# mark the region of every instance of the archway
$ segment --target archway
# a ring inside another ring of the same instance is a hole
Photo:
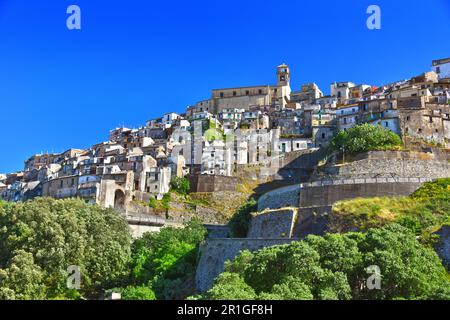
[[[125,208],[125,195],[123,191],[119,189],[115,191],[114,204],[114,208],[118,210],[124,210]]]

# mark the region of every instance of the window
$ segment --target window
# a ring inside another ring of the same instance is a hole
[[[439,74],[441,73],[440,67],[436,67],[436,73]]]
[[[224,93],[222,92],[220,92],[220,97],[223,98],[224,97]]]
[[[326,138],[326,134],[324,133],[322,133],[322,139],[325,139]]]
[[[246,95],[249,95],[249,90],[246,90]]]
[[[237,95],[236,91],[233,91],[233,96],[236,96]]]
[[[262,94],[262,89],[259,89],[258,93],[259,91],[259,94]]]
[[[385,127],[389,127],[389,123],[386,121],[385,123]]]
[[[429,122],[432,123],[433,123],[433,118],[431,115],[429,118]]]
[[[407,116],[406,119],[408,121],[410,121],[410,116]]]

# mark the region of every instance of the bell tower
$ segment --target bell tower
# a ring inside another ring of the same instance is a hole
[[[274,97],[277,101],[277,105],[282,109],[284,109],[290,100],[291,91],[290,84],[290,71],[287,65],[283,63],[277,67],[277,85],[274,93]]]
[[[290,72],[289,67],[285,64],[283,63],[277,67],[277,85],[280,86],[289,86],[290,80]]]

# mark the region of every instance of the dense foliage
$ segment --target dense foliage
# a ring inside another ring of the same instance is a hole
[[[230,219],[229,223],[230,229],[231,227],[232,236],[236,238],[246,238],[251,219],[251,213],[257,211],[257,203],[255,199],[251,198],[239,208],[235,215]]]
[[[411,195],[411,198],[420,200],[425,199],[430,199],[443,198],[441,197],[447,198],[450,202],[450,178],[446,178],[442,179],[437,179],[436,181],[430,182],[425,183],[424,185]]]
[[[334,232],[343,232],[355,229],[362,230],[366,230],[370,228],[383,226],[387,223],[396,222],[408,228],[420,237],[421,241],[425,241],[430,240],[430,236],[444,224],[450,224],[450,179],[439,179],[433,182],[426,183],[419,189],[409,197],[390,198],[386,197],[382,198],[365,198],[342,201],[337,203],[333,206],[333,213],[331,216],[331,226]]]
[[[171,180],[170,187],[171,185],[171,190],[176,192],[181,195],[186,195],[189,193],[190,189],[190,183],[188,179],[184,177],[175,177]]]
[[[178,228],[168,227],[164,228],[158,233],[145,233],[142,238],[135,240],[132,247],[131,272],[129,284],[125,293],[130,298],[139,293],[143,297],[142,291],[148,294],[148,290],[152,290],[158,299],[179,299],[184,298],[193,293],[193,279],[197,262],[199,244],[205,238],[207,231],[198,220],[193,220],[187,224],[184,228]],[[143,287],[147,288],[145,292]]]
[[[431,249],[420,244],[411,231],[395,223],[382,228],[370,230],[366,233],[329,234],[323,237],[309,236],[304,240],[285,245],[266,248],[254,253],[245,250],[233,261],[226,264],[225,272],[221,274],[205,298],[212,299],[385,299],[450,299],[450,281],[447,273],[436,253]],[[374,274],[366,272],[368,267],[376,266],[380,269],[381,280],[379,289],[367,286],[368,278]]]
[[[42,198],[23,203],[0,203],[0,299],[19,299],[74,298],[99,294],[102,288],[109,286],[126,274],[129,260],[131,239],[127,223],[112,210],[86,204],[80,200],[56,200],[48,198]],[[79,266],[81,273],[81,289],[77,290],[67,288],[68,270],[69,266]]]
[[[377,126],[367,124],[363,124],[351,128],[346,131],[341,131],[336,135],[333,138],[331,142],[331,150],[340,151],[344,150],[346,152],[354,154],[364,152],[376,150],[386,150],[397,149],[401,146],[402,142],[399,136],[387,129]]]

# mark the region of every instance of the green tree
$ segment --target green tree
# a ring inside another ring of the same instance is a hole
[[[16,299],[42,297],[41,283],[45,284],[45,298],[65,297],[72,298],[74,294],[66,285],[68,267],[72,265],[79,266],[81,273],[81,293],[88,295],[100,293],[101,289],[117,281],[126,274],[130,255],[131,236],[126,221],[111,209],[103,209],[98,206],[88,205],[78,199],[60,200],[45,198],[41,198],[23,203],[8,203],[0,206],[0,269],[2,269],[3,279],[0,287],[10,289],[14,291]],[[14,265],[22,264],[21,268],[26,274],[16,273]],[[24,286],[35,289],[34,293],[20,288]]]
[[[328,234],[323,237],[309,236],[304,240],[285,245],[270,247],[254,252],[244,251],[233,261],[226,264],[224,273],[216,281],[206,298],[217,299],[226,299],[243,296],[242,291],[250,297],[254,293],[260,299],[324,299],[328,300],[365,299],[450,299],[450,280],[446,271],[434,250],[419,243],[412,231],[397,224],[392,224],[378,229],[371,229],[366,233]],[[381,288],[372,290],[366,286],[368,277],[367,268],[371,266],[377,266],[381,273]],[[235,297],[234,286],[240,288]]]
[[[35,264],[32,254],[22,250],[18,250],[13,253],[11,260],[10,260],[6,269],[0,269],[0,288],[2,289],[0,292],[0,299],[11,299],[26,300],[45,299],[46,289],[47,289],[43,281],[44,279],[44,273],[40,267]]]
[[[257,296],[253,288],[248,285],[238,274],[234,273],[223,272],[218,278],[215,285],[212,289],[208,291],[207,295],[208,299],[215,300],[255,300]]]
[[[387,129],[377,126],[367,124],[363,124],[351,128],[346,131],[341,131],[336,135],[333,138],[331,142],[331,149],[337,151],[343,150],[346,152],[355,154],[358,153],[375,150],[384,150],[397,149],[401,146],[402,142],[399,136]]]
[[[134,285],[151,284],[158,298],[171,299],[175,298],[178,293],[176,288],[181,289],[184,283],[188,281],[194,275],[197,262],[199,244],[205,237],[207,232],[199,220],[192,220],[183,228],[178,228],[168,227],[164,228],[158,233],[145,233],[142,238],[136,240],[133,244],[131,266],[131,283]],[[186,296],[190,294],[192,292],[187,292]]]
[[[172,190],[180,194],[185,196],[189,193],[190,189],[190,183],[188,179],[184,177],[174,177],[171,181],[170,185],[171,185]]]

